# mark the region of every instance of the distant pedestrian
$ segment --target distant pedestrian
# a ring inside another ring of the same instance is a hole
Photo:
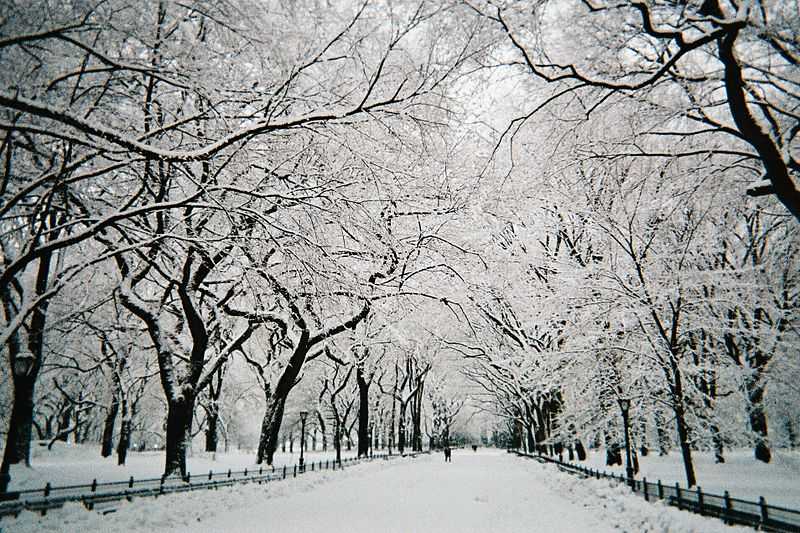
[[[477,450],[477,448],[478,446],[474,444],[472,446],[473,452],[476,452]]]
[[[444,448],[444,452],[445,462],[451,462],[451,450],[449,446],[447,446]]]

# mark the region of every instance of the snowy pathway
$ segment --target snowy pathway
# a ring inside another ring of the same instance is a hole
[[[189,533],[372,532],[433,532],[437,533],[474,532],[542,532],[565,533],[589,532],[708,533],[733,531],[720,521],[646,502],[632,493],[623,485],[605,480],[582,479],[560,472],[553,466],[491,450],[475,452],[455,450],[452,463],[445,464],[441,455],[370,462],[335,471],[316,472],[263,485],[248,485],[153,498],[141,498],[116,504],[116,512],[107,515],[86,511],[80,503],[72,503],[45,516],[25,511],[17,518],[0,521],[0,532],[31,533],[56,530],[62,533],[150,533],[173,532]]]
[[[194,532],[202,531],[251,532],[273,531],[292,532],[487,532],[491,531],[592,532],[612,531],[598,522],[589,512],[573,505],[548,487],[543,475],[532,478],[530,469],[519,459],[502,452],[475,452],[470,451],[454,451],[453,462],[445,464],[441,455],[425,456],[392,464],[380,469],[366,469],[356,476],[331,480],[306,492],[272,499],[262,507],[224,513],[177,531]]]

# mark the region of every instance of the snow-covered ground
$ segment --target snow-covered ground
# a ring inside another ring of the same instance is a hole
[[[335,472],[315,472],[265,485],[250,485],[122,502],[117,512],[106,515],[86,511],[77,503],[42,517],[26,511],[16,519],[4,519],[0,526],[19,533],[31,533],[35,531],[156,533],[164,531],[191,532],[375,532],[494,532],[519,531],[576,532],[634,532],[711,533],[746,529],[725,527],[721,522],[643,501],[618,484],[603,480],[583,480],[558,471],[554,466],[492,450],[479,451],[463,450],[455,451],[452,463],[444,463],[440,454],[366,463]]]
[[[726,489],[732,497],[747,500],[758,501],[759,496],[763,496],[768,504],[796,509],[800,509],[800,452],[774,449],[771,463],[767,464],[754,459],[752,450],[726,450],[726,462],[722,464],[715,464],[713,454],[706,452],[693,452],[693,459],[699,486],[706,492],[722,495]],[[640,472],[636,477],[646,477],[649,482],[655,482],[660,479],[662,483],[673,484],[678,481],[681,486],[685,486],[685,477],[681,455],[676,450],[665,456],[661,457],[655,452],[639,458]],[[624,475],[624,458],[622,466],[609,467],[605,465],[605,450],[590,450],[586,461],[580,464],[595,469]]]
[[[32,447],[31,467],[17,466],[12,467],[10,490],[41,489],[48,481],[54,486],[91,483],[93,479],[97,479],[98,483],[128,480],[131,475],[136,479],[158,478],[163,474],[165,457],[164,451],[129,452],[125,466],[116,465],[116,456],[101,458],[99,445],[72,445],[58,442],[50,452],[44,447]],[[195,452],[187,457],[187,471],[194,475],[203,475],[210,471],[225,472],[229,469],[241,471],[246,468],[252,471],[260,468],[255,462],[255,454],[236,451],[225,453],[201,453]],[[299,451],[293,454],[285,453],[276,453],[274,460],[275,468],[298,463]],[[305,452],[304,460],[308,463],[335,458],[334,451],[326,452]],[[343,458],[356,456],[356,451],[348,452],[342,451]]]

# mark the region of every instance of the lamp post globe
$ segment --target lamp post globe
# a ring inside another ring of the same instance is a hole
[[[29,352],[23,351],[16,355],[14,359],[13,369],[14,375],[20,377],[27,376],[32,369],[35,362],[35,358],[33,354]]]

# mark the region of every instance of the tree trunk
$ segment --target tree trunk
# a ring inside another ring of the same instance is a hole
[[[321,413],[317,410],[317,416],[320,428],[321,437],[322,441],[322,450],[327,452],[328,444],[327,435],[325,422],[323,417]]]
[[[659,452],[659,456],[666,456],[669,452],[671,446],[669,434],[666,429],[666,422],[663,414],[659,408],[656,408],[655,413],[655,423]]]
[[[532,453],[536,446],[533,428],[531,423],[525,425],[526,434],[527,442],[527,451]]]
[[[109,409],[104,422],[104,428],[102,437],[101,454],[102,457],[110,457],[113,452],[113,436],[114,428],[119,408],[119,400],[115,395],[109,407]]]
[[[622,457],[619,444],[613,440],[609,431],[604,431],[604,442],[606,450],[606,466],[622,465]]]
[[[285,405],[288,396],[295,384],[309,349],[307,331],[303,331],[295,349],[275,387],[274,391],[268,399],[262,424],[256,461],[259,465],[265,461],[269,465],[273,464],[274,453],[277,448]]]
[[[391,455],[394,447],[395,447],[396,431],[396,401],[393,397],[392,402],[392,406],[391,415],[389,423],[388,442],[388,454]]]
[[[712,434],[712,441],[714,446],[715,458],[715,462],[719,464],[725,463],[724,450],[724,440],[717,424],[713,424],[709,427]]]
[[[370,384],[364,379],[363,370],[358,366],[356,373],[356,379],[358,387],[359,395],[358,430],[358,457],[368,456],[369,450],[369,390]]]
[[[58,417],[58,424],[56,434],[56,439],[64,442],[68,441],[69,432],[68,430],[71,426],[71,422],[73,406],[69,403],[61,412]]]
[[[51,439],[53,435],[53,425],[54,415],[46,416],[45,422],[44,435],[41,437],[44,439]]]
[[[640,419],[640,452],[643,457],[647,456],[649,452],[649,444],[647,422],[647,418],[644,414]]]
[[[586,460],[587,455],[585,449],[580,440],[576,440],[575,443],[575,448],[578,460],[582,461]]]
[[[389,426],[389,431],[388,454],[392,456],[392,451],[395,444],[396,411],[398,399],[397,399],[399,372],[398,364],[395,362],[395,377],[392,392],[392,401],[391,416]]]
[[[269,465],[273,464],[274,454],[278,446],[279,436],[285,404],[285,398],[276,396],[274,395],[268,400],[262,425],[256,460],[257,465],[265,462]]]
[[[411,438],[412,451],[422,452],[422,440],[421,421],[423,397],[424,382],[420,382],[418,386],[412,402],[412,440]]]
[[[194,398],[185,393],[179,400],[170,399],[168,403],[166,438],[166,457],[164,478],[178,474],[184,480],[186,476],[186,453],[191,435],[191,428],[194,404]]]
[[[340,423],[337,415],[334,420],[334,432],[333,439],[334,437],[335,458],[337,464],[341,467],[341,430]]]
[[[35,376],[13,376],[14,385],[13,402],[3,461],[7,465],[23,463],[30,466],[30,444],[33,422]]]
[[[767,418],[764,409],[764,389],[760,379],[760,372],[756,372],[756,375],[746,381],[746,385],[749,403],[749,410],[748,415],[751,430],[755,433],[757,439],[754,451],[755,458],[768,464],[771,459],[771,452],[768,440],[768,433]]]
[[[405,419],[406,403],[400,402],[399,414],[398,421],[398,442],[397,447],[400,454],[404,453],[406,442]]]
[[[0,470],[5,474],[10,465],[24,463],[30,467],[30,444],[33,425],[34,399],[34,389],[43,361],[44,334],[49,303],[46,301],[33,309],[28,330],[28,348],[35,361],[26,375],[17,375],[14,371],[14,364],[19,353],[19,333],[14,333],[3,348],[10,366],[13,388],[12,407]],[[53,251],[44,253],[39,261],[35,284],[36,295],[45,294],[48,284],[51,262]],[[14,314],[12,310],[9,285],[4,285],[0,291],[5,315],[8,319]],[[51,226],[55,223],[55,212],[49,214]],[[7,486],[1,486],[0,490],[6,490]],[[51,237],[57,239],[58,232]]]
[[[686,424],[686,420],[683,413],[683,409],[675,408],[675,422],[678,427],[678,437],[681,447],[681,454],[683,457],[683,468],[686,475],[686,485],[693,488],[697,483],[697,479],[694,474],[694,465],[692,462],[692,449],[689,443],[689,429]]]
[[[207,425],[205,433],[205,452],[216,452],[218,447],[218,431],[219,411],[216,402],[212,402],[208,412]]]
[[[124,412],[120,428],[119,440],[117,447],[117,457],[118,465],[124,465],[126,461],[127,453],[130,446],[130,441],[132,422],[130,419],[125,417]]]
[[[790,449],[794,449],[797,447],[798,439],[798,435],[795,429],[794,424],[791,418],[786,418],[785,423],[785,428]]]

